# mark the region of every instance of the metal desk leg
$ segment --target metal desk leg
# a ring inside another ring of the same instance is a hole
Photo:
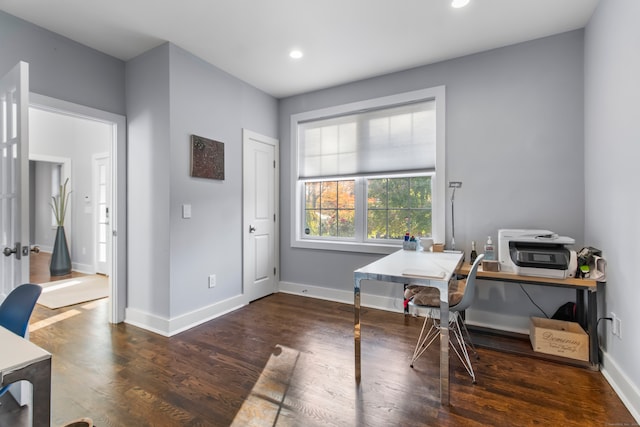
[[[355,378],[357,383],[359,383],[361,379],[361,334],[360,311],[360,286],[361,278],[356,277],[354,287],[354,330],[355,352]]]
[[[445,406],[449,406],[449,314],[448,291],[448,286],[446,282],[443,287],[440,288],[440,389],[441,405]]]
[[[582,327],[583,329],[587,329],[587,322],[585,313],[584,296],[584,289],[576,289],[576,318],[578,322]]]
[[[595,370],[599,370],[599,347],[597,329],[597,291],[588,291],[588,297],[587,320],[589,340],[589,360],[591,364],[591,369]]]

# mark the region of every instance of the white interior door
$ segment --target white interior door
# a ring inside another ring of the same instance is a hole
[[[278,189],[277,180],[279,175],[276,161],[278,150],[278,141],[243,129],[243,281],[244,293],[250,301],[258,299],[275,292],[278,274],[278,217],[277,213],[278,199]]]
[[[95,252],[96,260],[95,265],[96,273],[100,274],[109,275],[110,269],[109,265],[111,249],[110,217],[111,213],[110,204],[111,197],[110,186],[111,182],[110,171],[110,159],[108,154],[103,155],[96,155],[94,159],[93,170],[94,179],[95,221]]]
[[[28,151],[28,63],[20,62],[7,74],[0,78],[0,225],[0,249],[3,253],[0,264],[0,301],[14,288],[29,280],[29,246]]]
[[[0,78],[0,249],[3,253],[0,257],[0,302],[13,289],[29,279],[29,195],[28,122],[29,90],[28,63],[20,62],[8,73]],[[12,386],[10,392],[21,406],[30,404],[31,397],[28,384],[23,381]]]

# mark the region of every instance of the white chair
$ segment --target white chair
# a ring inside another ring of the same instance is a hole
[[[451,347],[462,363],[475,384],[476,380],[468,350],[472,350],[477,360],[478,356],[463,319],[460,314],[470,306],[474,298],[477,269],[484,255],[479,255],[475,261],[466,279],[457,281],[453,278],[449,285],[449,298],[450,310],[449,315],[450,343]],[[427,309],[427,313],[409,366],[413,367],[414,363],[439,336],[439,307],[440,301],[439,292],[436,288],[422,287],[415,294],[411,295],[412,292],[416,292],[417,287],[408,287],[404,297],[410,298],[409,305],[415,311]],[[428,329],[427,324],[431,325]]]

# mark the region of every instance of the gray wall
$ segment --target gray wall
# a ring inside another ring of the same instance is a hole
[[[441,85],[446,85],[447,117],[447,180],[463,181],[463,186],[456,194],[456,247],[470,251],[470,241],[484,242],[489,234],[496,240],[499,228],[544,228],[575,238],[578,250],[583,241],[584,220],[583,111],[583,30],[571,32],[440,63],[281,100],[280,106],[281,170],[281,242],[281,281],[326,287],[348,291],[352,290],[353,270],[377,258],[377,256],[290,248],[291,195],[290,162],[290,116],[296,113],[356,101]],[[487,323],[508,329],[527,329],[529,315],[540,315],[517,286],[486,283],[481,285],[470,318],[477,323]],[[529,291],[537,302],[551,315],[557,307],[574,296],[571,292],[556,289],[532,287]],[[398,287],[370,284],[362,291],[399,298],[402,292]],[[447,224],[447,243],[450,239],[450,220]],[[451,215],[447,205],[447,219]]]
[[[128,215],[128,257],[129,263],[127,297],[128,305],[144,312],[156,313],[169,316],[169,288],[170,226],[169,222],[170,146],[169,46],[165,44],[128,62],[126,67],[128,139],[128,189],[127,193]]]
[[[55,33],[46,30],[0,11],[0,76],[4,74],[20,61],[29,62],[30,90],[33,92],[118,114],[125,115],[124,70],[124,62],[72,41]]]
[[[129,222],[130,226],[128,310],[166,320],[197,311],[242,294],[242,233],[241,224],[242,202],[242,129],[246,128],[271,137],[277,137],[277,100],[267,95],[172,44],[165,44],[127,63],[127,105],[129,128]],[[191,133],[225,143],[225,180],[219,181],[190,177],[190,137]],[[182,204],[192,205],[192,219],[182,219]],[[217,286],[211,290],[207,286],[208,274],[217,274]]]
[[[637,361],[640,350],[640,334],[634,321],[640,298],[640,289],[636,267],[640,258],[640,204],[638,197],[640,146],[640,104],[640,28],[637,21],[640,14],[640,3],[636,0],[610,0],[601,2],[586,29],[585,44],[585,173],[586,204],[585,235],[589,242],[603,251],[608,264],[604,303],[601,307],[601,317],[614,313],[623,321],[621,338],[612,336],[609,322],[603,321],[600,329],[604,351],[603,373],[614,382],[616,390],[634,411],[636,419],[640,422],[640,366]]]

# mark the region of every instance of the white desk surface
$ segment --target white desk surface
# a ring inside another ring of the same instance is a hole
[[[51,357],[50,353],[27,340],[15,334],[3,327],[0,327],[0,378],[8,373],[25,367],[31,364]]]
[[[355,271],[357,273],[372,275],[379,275],[399,277],[411,277],[419,279],[425,279],[443,281],[448,282],[458,267],[464,255],[460,252],[428,252],[418,251],[400,250],[380,259]]]

